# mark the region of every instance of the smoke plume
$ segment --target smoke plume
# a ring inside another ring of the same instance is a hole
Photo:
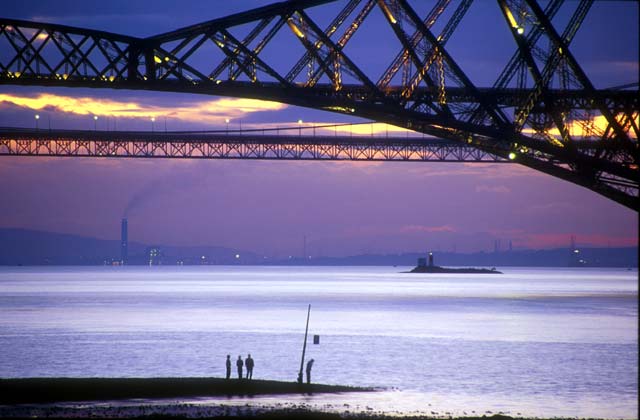
[[[143,206],[148,202],[157,194],[160,192],[162,182],[160,180],[156,180],[146,185],[140,190],[133,195],[128,202],[123,212],[123,218],[127,218],[132,212]]]

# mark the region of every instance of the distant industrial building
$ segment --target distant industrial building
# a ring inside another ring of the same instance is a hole
[[[121,222],[121,264],[124,265],[128,264],[128,223],[126,218],[123,218]]]
[[[146,249],[145,255],[147,256],[149,266],[160,265],[162,265],[163,261],[162,260],[163,255],[160,247],[156,246],[154,246]]]

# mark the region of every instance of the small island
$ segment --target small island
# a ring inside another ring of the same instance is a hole
[[[446,273],[461,274],[502,274],[502,272],[498,271],[495,267],[491,269],[481,268],[447,268],[434,265],[433,252],[428,252],[428,265],[427,262],[427,258],[418,258],[418,265],[408,273],[435,273],[442,274]]]

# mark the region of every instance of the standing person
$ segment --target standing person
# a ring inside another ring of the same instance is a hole
[[[242,379],[243,373],[243,361],[240,355],[239,355],[236,363],[238,374],[238,378],[241,379]]]
[[[226,379],[230,379],[231,371],[231,364],[230,355],[227,355],[226,362]]]
[[[252,379],[252,376],[254,364],[254,360],[252,359],[250,354],[248,354],[248,356],[245,362],[247,370],[246,377],[248,379]]]
[[[306,369],[307,384],[311,384],[310,383],[311,370],[314,362],[314,359],[311,359],[307,362]]]

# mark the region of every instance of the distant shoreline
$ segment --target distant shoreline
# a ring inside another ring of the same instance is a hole
[[[95,401],[146,398],[202,397],[211,396],[243,396],[260,395],[333,393],[374,391],[372,388],[317,384],[299,384],[293,381],[289,382],[268,380],[246,380],[215,378],[21,378],[19,379],[0,379],[0,405],[47,403],[71,401]]]
[[[155,248],[161,256],[153,262],[166,266],[226,266],[327,266],[331,267],[350,266],[414,266],[417,258],[424,257],[423,253],[413,251],[397,250],[382,251],[378,254],[366,252],[358,255],[331,256],[319,254],[311,256],[293,255],[276,256],[258,253],[251,250],[210,245],[177,246],[168,244],[150,244],[136,242],[129,236],[128,263],[135,266],[148,266],[150,261],[148,251]],[[102,266],[120,263],[120,239],[101,239],[70,234],[13,228],[0,228],[0,265],[9,266]],[[566,247],[537,249],[497,247],[490,251],[478,251],[458,252],[454,249],[446,251],[432,251],[439,265],[450,267],[543,267],[565,268],[570,265],[601,268],[638,267],[638,245],[608,247],[610,246],[580,245],[579,259],[571,250],[568,236]]]

